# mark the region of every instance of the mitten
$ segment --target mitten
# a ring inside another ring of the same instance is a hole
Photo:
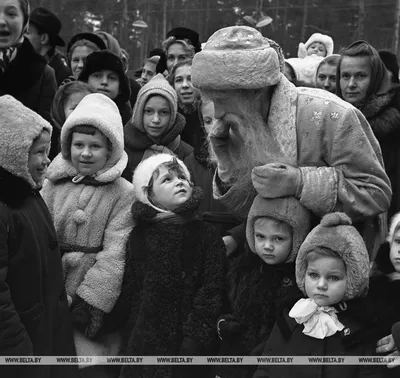
[[[252,173],[252,178],[253,186],[260,195],[265,198],[276,198],[290,196],[294,196],[298,199],[301,195],[302,187],[302,178],[300,169],[284,164],[274,163],[270,163],[265,165],[253,168]]]
[[[184,336],[181,343],[179,354],[181,356],[191,356],[200,355],[204,352],[204,348],[203,344],[193,338],[189,336]]]
[[[231,340],[235,338],[240,335],[243,329],[243,326],[238,322],[234,320],[232,320],[220,319],[217,324],[217,328],[218,334],[221,340]]]

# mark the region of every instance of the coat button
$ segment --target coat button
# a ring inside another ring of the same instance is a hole
[[[344,336],[349,336],[351,332],[350,328],[346,328],[342,331],[344,332]]]

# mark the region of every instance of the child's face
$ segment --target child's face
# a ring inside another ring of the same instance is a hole
[[[119,94],[119,90],[120,84],[119,77],[116,72],[108,70],[101,70],[91,74],[88,79],[88,83],[96,93],[101,93],[109,97],[110,99],[115,100]]]
[[[207,102],[202,104],[201,110],[204,126],[205,129],[207,134],[209,133],[216,120],[214,117],[214,103],[211,101]]]
[[[323,64],[319,67],[316,82],[316,87],[319,88],[323,89],[335,94],[336,92],[336,66],[335,66],[328,64]]]
[[[176,69],[174,81],[174,88],[177,94],[179,102],[185,105],[189,105],[193,104],[196,99],[198,95],[198,90],[193,86],[191,78],[191,66],[186,65]]]
[[[72,136],[71,149],[71,163],[81,175],[90,176],[96,173],[104,167],[108,159],[108,155],[109,155],[107,139],[102,133],[96,131],[95,135],[90,135],[74,132]]]
[[[342,259],[338,258],[321,256],[314,261],[309,262],[306,270],[305,283],[305,289],[307,296],[315,301],[320,306],[330,306],[338,303],[343,300],[347,286],[347,277],[345,264]]]
[[[64,105],[64,109],[65,119],[67,119],[73,111],[85,96],[89,94],[89,92],[77,92],[70,95]]]
[[[171,113],[169,104],[166,98],[159,96],[152,96],[146,103],[144,108],[143,117],[143,126],[145,131],[151,138],[156,140],[162,137],[162,136],[167,129],[171,119]]]
[[[28,163],[28,170],[32,178],[39,188],[42,186],[46,171],[48,166],[50,162],[48,155],[50,148],[50,134],[47,132],[42,132],[40,136],[35,140],[29,152]]]
[[[390,260],[396,272],[400,273],[400,229],[394,233],[393,240],[391,244],[390,253]]]
[[[320,42],[314,42],[308,47],[307,51],[307,55],[316,55],[318,56],[325,57],[327,53],[326,48],[324,44]]]
[[[275,220],[268,218],[260,218],[255,221],[254,226],[255,250],[257,254],[266,264],[273,265],[280,264],[286,260],[291,252],[292,248],[292,234],[289,228],[277,223]]]
[[[159,166],[159,175],[155,178],[152,189],[152,199],[154,203],[165,209],[172,211],[185,202],[192,196],[192,188],[184,175],[179,173],[164,166]]]

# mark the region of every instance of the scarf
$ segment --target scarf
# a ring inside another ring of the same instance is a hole
[[[309,299],[300,299],[289,312],[289,316],[295,319],[298,324],[303,324],[304,326],[303,333],[313,338],[322,339],[333,335],[338,331],[343,330],[345,326],[339,321],[337,315],[336,316],[337,310],[331,306],[318,306],[316,302],[312,299],[308,298]]]

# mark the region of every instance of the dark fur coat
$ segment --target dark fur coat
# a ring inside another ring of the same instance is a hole
[[[400,84],[392,87],[390,91],[384,94],[371,96],[361,110],[368,121],[381,147],[386,172],[391,182],[393,195],[391,205],[388,211],[389,220],[394,214],[400,210]]]
[[[224,292],[224,269],[225,249],[222,239],[207,223],[196,217],[194,211],[197,207],[201,198],[200,190],[195,189],[192,198],[175,211],[176,216],[162,220],[155,219],[157,212],[152,208],[141,203],[135,203],[132,209],[133,216],[138,223],[131,233],[127,249],[127,260],[122,292],[113,313],[119,317],[118,324],[126,322],[123,344],[123,354],[128,355],[154,355],[158,356],[179,355],[211,355],[215,353],[216,341],[216,322],[221,310],[221,305]],[[175,377],[183,375],[172,370],[171,366],[123,366],[121,377],[149,378],[154,377]]]

